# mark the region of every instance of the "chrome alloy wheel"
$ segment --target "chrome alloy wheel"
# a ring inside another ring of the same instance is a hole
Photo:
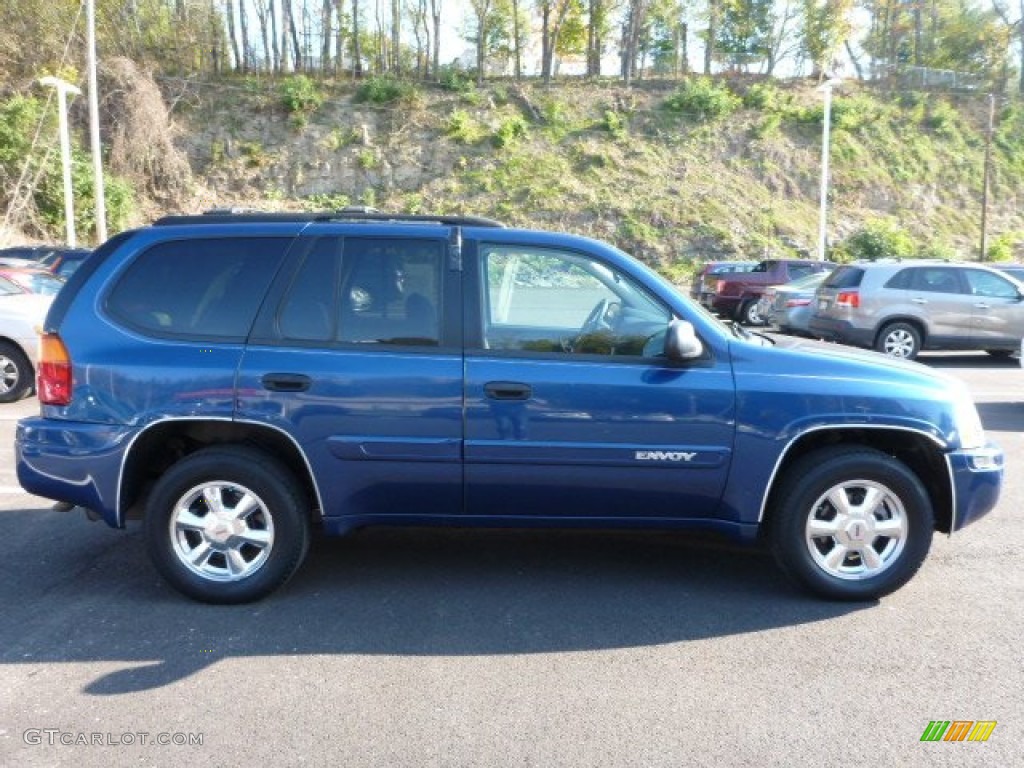
[[[876,577],[898,561],[908,538],[908,518],[902,502],[888,487],[872,481],[852,480],[835,486],[820,496],[811,509],[805,525],[805,544],[815,564],[828,575],[845,580],[864,580]]]
[[[16,361],[7,355],[0,354],[0,395],[8,393],[20,385],[22,374]]]
[[[913,358],[916,351],[917,342],[913,335],[907,330],[902,328],[896,328],[886,334],[884,341],[884,353],[895,358],[908,359]]]
[[[222,582],[238,581],[252,576],[266,563],[274,544],[274,524],[268,508],[258,496],[240,485],[222,481],[212,481],[196,486],[185,493],[176,504],[170,518],[170,533],[174,554],[189,570],[206,580]]]

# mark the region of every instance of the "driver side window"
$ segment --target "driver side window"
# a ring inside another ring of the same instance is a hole
[[[484,346],[489,349],[537,353],[642,356],[648,339],[665,329],[671,317],[669,312],[635,283],[595,259],[579,254],[519,246],[486,246],[481,249],[481,274],[485,276],[482,300]]]

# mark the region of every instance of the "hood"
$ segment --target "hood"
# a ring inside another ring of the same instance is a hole
[[[766,353],[762,364],[776,373],[826,379],[856,379],[877,381],[880,385],[895,385],[922,386],[928,389],[966,391],[966,386],[956,377],[917,362],[893,358],[874,351],[835,343],[790,336],[773,336],[769,338],[774,343],[758,347]]]

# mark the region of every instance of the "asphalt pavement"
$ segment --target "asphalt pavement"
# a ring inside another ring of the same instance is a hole
[[[15,419],[38,409],[33,399],[0,409],[0,766],[91,766],[154,765],[405,767],[556,766],[831,766],[876,763],[899,766],[1008,766],[1024,764],[1024,670],[1020,650],[1024,629],[1024,482],[1018,469],[1024,456],[1024,370],[984,355],[935,354],[921,359],[966,380],[975,395],[986,427],[1008,455],[1005,491],[996,511],[953,537],[935,536],[929,560],[910,584],[880,602],[850,605],[817,601],[793,589],[765,554],[699,545],[676,534],[518,531],[374,530],[337,540],[318,538],[302,570],[284,589],[254,606],[214,607],[188,602],[163,583],[146,559],[138,526],[119,532],[20,492],[14,474],[11,444]],[[931,721],[996,722],[987,741],[921,741]]]

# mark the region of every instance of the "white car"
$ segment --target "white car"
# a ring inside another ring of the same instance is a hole
[[[39,340],[39,332],[54,296],[25,293],[0,293],[0,403],[14,402],[28,395],[34,389],[35,369]]]

